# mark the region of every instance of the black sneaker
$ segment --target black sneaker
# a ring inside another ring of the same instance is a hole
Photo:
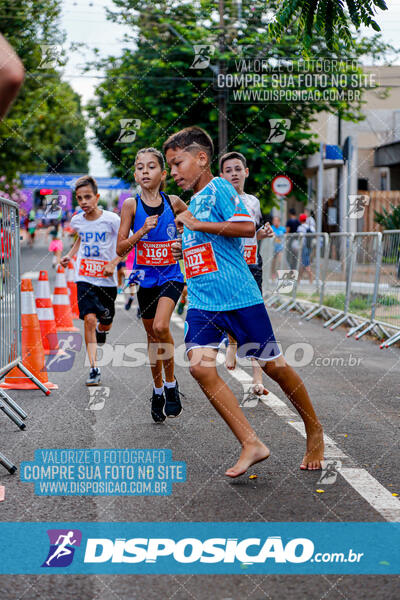
[[[131,298],[130,296],[129,298],[125,305],[125,310],[130,310],[133,300],[132,296]]]
[[[164,412],[165,416],[172,418],[179,416],[182,411],[182,406],[180,398],[180,395],[182,395],[179,390],[178,382],[176,381],[175,387],[171,388],[164,386],[165,399],[165,403]]]
[[[95,386],[100,384],[101,380],[101,373],[99,368],[95,368],[91,367],[89,377],[86,381],[86,386]]]
[[[166,417],[163,410],[164,409],[165,399],[164,394],[157,394],[153,388],[153,393],[151,401],[151,414],[153,419],[156,423],[160,423],[164,421]]]
[[[98,345],[103,345],[106,341],[106,337],[108,333],[108,331],[98,331],[97,326],[96,328],[96,340]]]

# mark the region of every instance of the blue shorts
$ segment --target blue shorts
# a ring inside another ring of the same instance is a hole
[[[276,341],[268,314],[264,304],[254,305],[235,310],[225,311],[209,311],[193,308],[188,310],[185,325],[185,337],[186,351],[199,347],[207,347],[218,348],[226,331],[237,341],[238,349],[237,353],[240,358],[247,357],[253,357],[265,361],[272,360],[281,355],[281,351]]]

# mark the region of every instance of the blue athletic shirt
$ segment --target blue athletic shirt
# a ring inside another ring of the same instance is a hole
[[[140,242],[166,242],[177,238],[177,232],[175,222],[175,217],[169,199],[162,191],[161,193],[163,204],[163,211],[158,217],[157,226],[142,237],[136,245],[135,258],[132,268],[131,280],[137,274],[140,280],[141,286],[145,288],[160,286],[169,281],[183,282],[183,276],[178,262],[164,266],[154,266],[139,264],[137,262],[140,249]],[[149,215],[145,210],[140,196],[137,193],[136,198],[137,203],[133,227],[133,231],[136,232],[142,227],[146,219]]]
[[[263,299],[257,284],[246,263],[243,253],[244,247],[243,238],[229,237],[189,230],[185,225],[182,241],[183,250],[190,249],[199,245],[211,243],[215,259],[217,270],[193,276],[187,279],[189,302],[189,308],[193,308],[212,311],[228,311],[263,303]],[[253,221],[239,196],[231,183],[221,177],[214,177],[205,187],[193,196],[188,208],[198,220],[210,222],[239,221]],[[188,278],[188,269],[186,273]]]

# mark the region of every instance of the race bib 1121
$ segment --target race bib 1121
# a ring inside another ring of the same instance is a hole
[[[183,253],[185,265],[186,278],[188,279],[192,277],[218,271],[218,268],[211,242],[197,245],[183,250]]]

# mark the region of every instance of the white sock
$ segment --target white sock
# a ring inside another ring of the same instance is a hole
[[[172,381],[174,382],[170,382],[164,381],[164,386],[167,388],[172,388],[176,387],[176,380]]]
[[[153,385],[154,389],[154,390],[157,395],[161,395],[162,394],[164,390],[164,386],[160,387],[162,388],[157,388],[154,386]]]

